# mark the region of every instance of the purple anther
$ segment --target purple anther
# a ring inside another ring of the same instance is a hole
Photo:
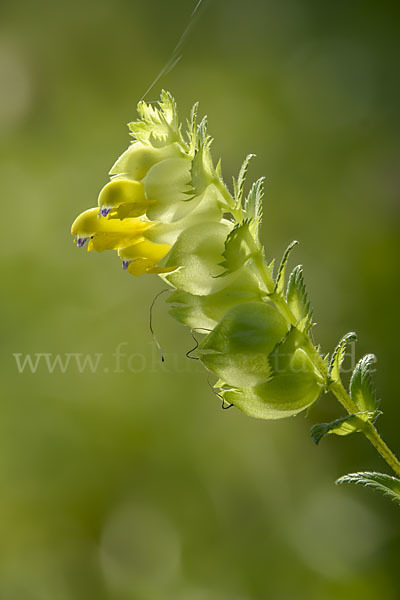
[[[111,209],[109,208],[105,208],[101,209],[101,215],[104,217],[106,217],[109,213]]]
[[[88,238],[77,238],[77,247],[81,248],[82,247],[84,246]]]
[[[122,265],[123,269],[126,270],[127,270],[129,265],[131,261],[125,260],[123,260]]]

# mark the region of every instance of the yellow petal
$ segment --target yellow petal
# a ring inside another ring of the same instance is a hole
[[[115,208],[124,206],[128,210],[121,218],[128,216],[139,216],[144,214],[150,204],[146,199],[144,191],[144,185],[136,181],[121,178],[112,180],[104,186],[99,195],[98,203],[101,208]],[[129,214],[130,210],[128,209],[133,209],[133,214]]]
[[[174,270],[174,267],[168,267],[168,268],[157,266],[157,263],[167,254],[171,247],[169,244],[158,244],[146,239],[133,245],[119,250],[118,254],[124,262],[124,268],[127,268],[130,273],[136,276],[138,276],[144,273],[165,273]]]
[[[158,244],[148,240],[144,240],[132,246],[126,247],[118,252],[121,259],[126,260],[132,260],[141,257],[151,260],[155,264],[157,263],[167,254],[171,247],[169,244]]]
[[[145,214],[149,206],[152,202],[145,201],[147,202],[138,202],[134,204],[130,204],[126,203],[119,206],[115,209],[115,217],[121,219],[132,217],[137,217],[141,216]]]
[[[129,247],[136,242],[140,242],[144,239],[142,236],[138,236],[138,234],[104,232],[96,234],[90,241],[88,247],[88,251],[96,250],[97,252],[101,252],[105,250],[111,250],[113,249],[118,250],[124,248]]]
[[[117,249],[130,246],[143,239],[143,232],[152,227],[153,223],[135,218],[127,218],[122,220],[115,218],[99,217],[97,207],[86,211],[77,217],[72,226],[71,233],[82,239],[92,237],[88,249],[100,251],[107,249]]]
[[[170,272],[174,268],[167,268],[156,266],[151,259],[143,258],[136,258],[129,264],[127,268],[130,273],[136,276],[139,276],[145,273],[150,274],[156,273],[157,274]]]
[[[121,220],[117,219],[110,219],[106,217],[99,216],[98,208],[92,208],[80,214],[74,222],[71,229],[72,235],[86,236],[90,236],[100,232],[115,232],[115,233],[144,231],[153,226],[153,223],[149,221],[144,221],[137,218],[129,218]]]

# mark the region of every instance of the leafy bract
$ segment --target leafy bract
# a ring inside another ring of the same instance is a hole
[[[237,181],[233,178],[234,196],[235,196],[236,206],[239,207],[242,205],[242,201],[243,197],[244,187],[249,166],[251,159],[256,156],[253,154],[249,154],[245,159],[240,169]]]
[[[211,155],[210,148],[213,140],[209,136],[195,152],[191,165],[191,177],[192,193],[196,195],[201,194],[208,185],[218,179],[218,177],[214,167]]]
[[[299,264],[292,272],[289,278],[287,289],[286,298],[287,303],[291,311],[297,320],[299,322],[307,319],[311,323],[312,312],[310,306],[310,304],[308,300],[303,277],[303,269]]]
[[[346,348],[348,343],[357,340],[357,336],[355,332],[351,332],[343,336],[333,353],[329,365],[328,371],[330,379],[333,383],[340,380],[340,369],[342,364],[345,357]]]
[[[197,101],[192,107],[189,120],[187,120],[187,137],[189,149],[189,155],[193,156],[197,147],[198,143],[197,136],[197,119],[199,104]]]
[[[372,372],[373,368],[376,363],[376,357],[372,354],[368,354],[361,359],[356,366],[352,375],[350,386],[350,394],[352,399],[356,404],[360,411],[373,411],[377,406],[376,394],[372,382]]]
[[[335,434],[341,436],[346,436],[352,433],[364,431],[366,423],[374,423],[376,419],[379,415],[379,411],[372,412],[362,412],[344,417],[328,423],[321,423],[313,426],[311,430],[311,436],[316,445],[326,434]]]
[[[182,141],[181,136],[176,104],[171,94],[163,90],[161,93],[161,100],[156,105],[139,102],[137,109],[139,114],[140,120],[130,123],[129,127],[134,138],[144,143],[150,144],[154,147],[160,147],[178,141]]]
[[[335,482],[338,484],[349,483],[353,483],[357,485],[361,485],[365,487],[369,487],[383,494],[393,501],[400,505],[400,479],[389,475],[375,472],[359,472],[357,473],[351,473],[341,477]]]
[[[264,194],[264,182],[265,178],[261,177],[255,182],[251,186],[249,193],[244,202],[243,211],[246,220],[250,220],[251,228],[256,243],[259,243],[259,230],[261,223],[263,211],[263,206],[262,202]]]
[[[245,264],[250,257],[251,259],[251,252],[248,245],[249,227],[249,221],[244,221],[234,227],[227,237],[223,254],[224,259],[219,265],[225,269],[219,276],[225,276],[235,271]]]
[[[279,294],[283,294],[285,283],[285,275],[286,267],[289,256],[291,252],[298,243],[296,240],[290,243],[285,252],[281,261],[276,280],[275,285],[275,292]]]
[[[237,387],[251,387],[268,379],[271,373],[268,356],[276,345],[287,332],[287,322],[273,305],[260,302],[251,302],[238,305],[230,309],[223,317],[215,328],[199,346],[198,354],[207,368],[216,374],[229,385]]]

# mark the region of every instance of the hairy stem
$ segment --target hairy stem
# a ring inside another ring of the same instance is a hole
[[[367,428],[364,434],[386,462],[393,470],[400,477],[400,462],[384,441],[372,423],[369,423]]]
[[[357,405],[352,399],[340,381],[328,384],[328,368],[326,363],[314,345],[309,335],[307,336],[305,349],[313,362],[315,367],[322,377],[327,383],[327,387],[335,396],[340,403],[350,415],[359,412]],[[385,461],[398,476],[400,476],[400,462],[381,437],[374,425],[368,422],[363,431],[364,434]],[[269,294],[269,298],[291,325],[296,326],[297,322],[284,297],[274,292]],[[254,258],[254,261],[260,272],[260,278],[269,292],[273,289],[273,281],[264,259],[259,249]]]
[[[363,432],[364,434],[386,462],[399,477],[400,475],[400,462],[394,454],[383,440],[375,427],[372,423],[366,423]],[[354,403],[345,389],[340,382],[336,382],[330,386],[330,389],[334,394],[338,400],[351,415],[358,411],[357,407]]]

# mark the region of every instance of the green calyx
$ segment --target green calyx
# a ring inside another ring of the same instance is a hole
[[[293,326],[288,333],[279,341],[268,355],[267,362],[266,377],[261,381],[256,381],[256,377],[250,385],[226,385],[230,382],[219,382],[220,392],[226,402],[232,404],[250,416],[265,419],[274,419],[293,416],[313,404],[318,398],[324,388],[325,382],[305,349],[305,334]]]
[[[198,355],[206,367],[214,373],[228,385],[242,388],[251,387],[266,381],[271,376],[272,370],[269,361],[269,357],[276,345],[286,335],[288,327],[284,318],[274,306],[268,303],[260,302],[241,303],[231,308],[222,318],[214,329],[199,346]]]

